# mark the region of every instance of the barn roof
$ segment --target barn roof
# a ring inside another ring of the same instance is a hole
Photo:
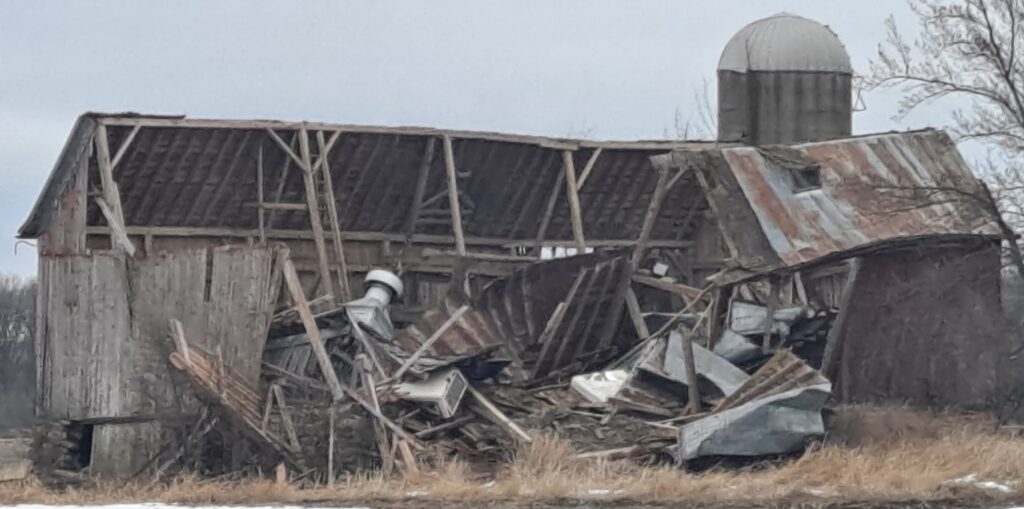
[[[452,139],[466,237],[534,239],[552,191],[561,185],[562,151],[573,150],[575,166],[580,177],[595,152],[601,151],[579,192],[587,239],[635,239],[657,180],[648,156],[676,149],[714,146],[712,142],[646,141],[595,141],[412,127],[390,127],[254,120],[215,120],[118,114],[87,113],[78,119],[41,195],[18,236],[36,238],[44,231],[73,170],[83,157],[89,161],[90,186],[99,181],[91,140],[99,123],[106,127],[112,152],[124,144],[125,148],[113,175],[120,190],[126,226],[139,226],[256,229],[258,206],[257,165],[263,163],[264,202],[303,203],[303,175],[274,139],[274,134],[298,152],[296,141],[298,130],[321,131],[328,137],[341,133],[325,160],[332,175],[343,230],[402,233],[417,189],[421,165],[428,168],[421,220],[416,224],[416,234],[449,233],[451,227],[445,213],[445,169],[440,147],[427,148],[442,135]],[[653,239],[684,239],[683,214],[700,193],[694,184],[675,186],[666,203],[679,205],[665,208],[655,227]],[[572,239],[567,198],[557,197],[546,239]],[[274,210],[267,229],[308,229],[306,213],[298,210]],[[89,227],[106,223],[96,204],[90,201],[87,217]],[[317,143],[312,143],[313,158],[318,157]]]
[[[844,252],[867,248],[893,241],[912,241],[923,238],[944,238],[988,236],[997,234],[992,218],[978,199],[987,192],[981,182],[975,178],[950,137],[943,131],[925,130],[864,136],[784,147],[731,147],[716,152],[720,165],[705,159],[703,166],[717,169],[708,197],[715,203],[724,234],[737,252],[735,256],[763,269],[778,266],[795,266]],[[691,157],[688,152],[673,154],[674,159]],[[759,238],[752,238],[751,232],[760,232]]]

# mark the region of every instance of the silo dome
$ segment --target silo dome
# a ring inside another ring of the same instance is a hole
[[[780,13],[746,25],[732,37],[723,50],[717,69],[739,72],[756,71],[799,71],[853,73],[850,58],[845,48],[834,32],[826,26],[812,20],[789,13]]]
[[[826,26],[810,19],[787,13],[782,13],[747,24],[731,38],[723,50],[718,66],[719,94],[719,139],[723,141],[738,141],[754,145],[769,144],[782,144],[830,139],[849,136],[851,131],[852,103],[851,83],[853,71],[848,53],[836,34]]]

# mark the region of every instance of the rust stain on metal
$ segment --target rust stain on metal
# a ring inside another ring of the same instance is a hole
[[[801,145],[790,148],[728,148],[722,152],[772,247],[786,265],[796,265],[839,252],[890,240],[923,236],[995,234],[995,230],[988,224],[986,212],[964,195],[941,194],[941,199],[925,190],[958,189],[965,193],[978,193],[981,188],[949,137],[941,131],[918,132],[880,135]],[[795,189],[793,173],[800,168],[774,159],[773,153],[785,151],[786,156],[796,155],[808,167],[820,167],[820,187],[801,191]]]

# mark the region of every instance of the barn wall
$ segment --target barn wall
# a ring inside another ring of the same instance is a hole
[[[123,256],[110,252],[93,252],[91,256],[40,257],[40,286],[45,288],[45,323],[39,338],[43,349],[42,404],[50,416],[78,420],[155,414],[181,408],[189,395],[179,392],[185,385],[172,383],[174,375],[167,361],[172,345],[168,335],[170,318],[181,319],[187,337],[192,343],[223,354],[230,368],[254,383],[258,380],[263,343],[279,292],[279,275],[273,270],[275,251],[264,247],[226,246],[213,249],[192,249],[163,253],[127,262]]]
[[[939,251],[904,251],[866,257],[854,287],[838,371],[837,392],[842,400],[851,402],[900,400],[919,405],[956,405],[970,407],[992,407],[1016,383],[1006,360],[1010,357],[1011,343],[1001,311],[999,288],[1000,259],[997,247],[986,247],[981,249],[950,248]]]

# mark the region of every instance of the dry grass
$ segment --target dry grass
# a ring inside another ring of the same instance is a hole
[[[168,485],[151,488],[99,482],[87,488],[59,491],[46,490],[37,481],[0,485],[0,502],[82,503],[87,502],[138,501],[227,504],[394,500],[415,496],[420,500],[475,502],[502,500],[533,501],[571,498],[626,499],[641,501],[686,501],[693,504],[728,505],[853,502],[957,499],[1015,501],[1024,497],[974,486],[952,486],[948,481],[975,473],[979,479],[1012,485],[1024,479],[1024,439],[1000,432],[991,419],[918,412],[902,408],[839,410],[827,444],[813,448],[796,460],[769,467],[689,473],[670,467],[643,467],[627,462],[583,462],[571,460],[571,448],[564,443],[543,436],[522,452],[491,482],[481,482],[459,462],[442,463],[417,476],[387,478],[370,474],[341,479],[334,487],[277,485],[267,480],[216,482],[185,476]]]

